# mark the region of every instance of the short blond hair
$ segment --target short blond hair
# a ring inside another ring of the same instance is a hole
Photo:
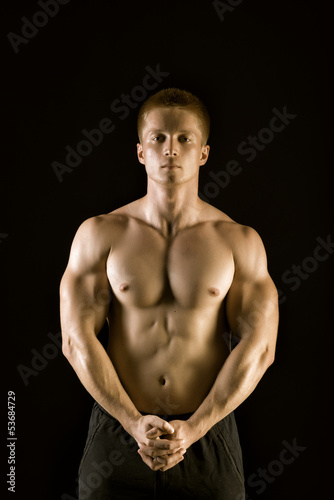
[[[142,142],[142,132],[147,115],[152,109],[160,107],[177,107],[188,108],[192,111],[195,112],[199,121],[202,132],[203,144],[206,145],[207,143],[210,131],[210,118],[206,107],[202,101],[195,95],[188,91],[175,88],[167,88],[161,90],[150,97],[144,102],[139,110],[137,124],[137,129],[140,142]]]

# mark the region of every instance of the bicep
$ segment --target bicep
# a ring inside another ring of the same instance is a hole
[[[251,335],[262,334],[268,325],[273,329],[277,330],[276,326],[278,318],[278,296],[276,288],[268,273],[266,278],[254,282],[235,279],[230,289],[226,298],[226,314],[229,325],[234,335],[240,339],[245,338]]]
[[[268,341],[275,343],[278,321],[278,296],[276,288],[268,272],[266,253],[261,239],[257,233],[250,228],[246,228],[242,239],[239,243],[235,252],[235,272],[232,284],[226,298],[226,309],[227,319],[234,335],[240,339],[250,338]]]
[[[62,329],[69,333],[82,334],[94,332],[97,335],[103,326],[108,312],[110,300],[110,288],[106,272],[106,260],[108,253],[108,248],[101,245],[95,235],[96,229],[90,224],[83,224],[79,229],[73,241],[69,261],[60,285],[60,306]]]

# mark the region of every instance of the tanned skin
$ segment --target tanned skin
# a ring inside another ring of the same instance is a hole
[[[60,290],[63,351],[85,388],[100,405],[118,420],[138,444],[140,457],[151,469],[166,471],[181,461],[186,450],[212,427],[240,405],[252,392],[274,359],[278,322],[278,298],[276,288],[268,272],[266,254],[260,237],[252,228],[238,224],[224,213],[198,198],[198,170],[208,160],[209,146],[203,143],[201,125],[191,107],[155,107],[148,113],[137,149],[139,162],[145,166],[147,175],[147,195],[110,213],[88,219],[79,228],[72,245],[69,261],[61,282]],[[97,337],[107,318],[109,326],[109,343],[106,351]],[[168,423],[158,415],[189,413],[194,412],[188,420],[172,420]],[[230,330],[239,342],[231,352],[227,340]]]

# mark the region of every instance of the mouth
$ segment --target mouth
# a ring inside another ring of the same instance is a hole
[[[163,165],[162,164],[162,168],[166,169],[167,170],[175,170],[179,168],[180,168],[180,166],[175,164],[168,163]]]

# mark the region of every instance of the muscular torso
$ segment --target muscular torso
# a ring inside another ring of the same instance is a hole
[[[223,225],[231,226],[231,222],[222,218],[198,223],[177,233],[175,237],[165,237],[152,227],[141,220],[130,216],[123,209],[118,216],[120,228],[113,242],[107,261],[107,273],[113,296],[108,318],[110,330],[108,352],[123,385],[135,405],[140,411],[164,415],[195,411],[208,393],[229,352],[225,334],[229,331],[224,309],[224,300],[233,280],[234,270],[233,256],[228,237],[224,238]]]

